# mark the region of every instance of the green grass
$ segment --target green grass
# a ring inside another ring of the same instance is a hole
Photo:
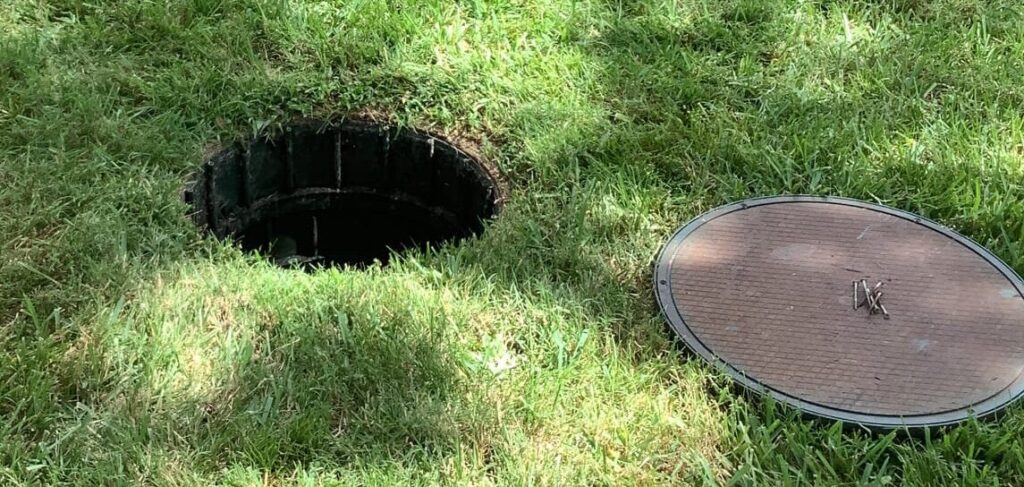
[[[648,284],[651,259],[674,227],[705,210],[742,198],[783,193],[831,194],[876,201],[932,217],[987,246],[1020,272],[1024,268],[1024,11],[1014,0],[490,0],[486,1],[8,0],[0,3],[0,484],[24,484],[380,484],[642,485],[687,483],[992,485],[1024,483],[1024,411],[1014,406],[1000,422],[971,423],[918,436],[873,434],[823,421],[803,421],[787,408],[745,398],[711,368],[679,352],[660,320]],[[481,238],[431,253],[412,253],[385,269],[304,273],[282,270],[200,234],[183,216],[182,183],[214,146],[303,117],[339,118],[356,114],[413,125],[465,139],[504,171],[510,188],[506,210]],[[509,360],[517,366],[497,373],[493,364]]]

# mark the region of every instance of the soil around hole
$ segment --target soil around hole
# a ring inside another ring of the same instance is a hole
[[[207,160],[185,190],[184,197],[192,209],[192,220],[218,238],[232,238],[245,250],[259,252],[281,266],[310,268],[345,265],[364,266],[379,261],[386,265],[392,253],[411,248],[429,248],[480,234],[500,209],[500,189],[496,178],[476,159],[440,137],[412,129],[383,126],[359,120],[347,120],[340,123],[302,123],[289,126],[280,135],[260,137],[228,147]]]

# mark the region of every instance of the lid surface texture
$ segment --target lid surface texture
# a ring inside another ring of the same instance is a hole
[[[1021,394],[1024,363],[1024,287],[1020,278],[994,255],[968,239],[921,217],[891,208],[842,198],[776,197],[746,201],[712,210],[679,229],[662,250],[655,272],[656,295],[668,322],[686,344],[705,359],[724,367],[741,385],[816,415],[877,427],[946,425],[999,410]],[[889,317],[867,304],[865,283]],[[859,308],[854,306],[854,282],[858,287]]]

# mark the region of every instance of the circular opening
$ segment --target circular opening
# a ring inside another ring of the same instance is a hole
[[[389,128],[361,121],[347,121],[341,124],[305,124],[288,127],[279,137],[260,137],[224,150],[207,161],[184,196],[194,211],[194,220],[219,238],[234,238],[244,249],[262,253],[279,265],[309,267],[340,265],[362,266],[377,260],[386,265],[391,253],[410,248],[425,248],[479,234],[498,209],[498,187],[488,172],[477,160],[442,139],[411,129]]]

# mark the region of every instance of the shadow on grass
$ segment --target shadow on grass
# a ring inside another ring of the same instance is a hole
[[[671,384],[685,378],[650,294],[650,261],[674,227],[711,206],[746,197],[782,193],[836,194],[882,201],[960,225],[1020,268],[1023,213],[1012,171],[982,161],[1007,144],[999,125],[1010,117],[993,107],[1021,105],[1013,70],[978,61],[1014,53],[961,52],[971,17],[937,13],[935,23],[871,32],[862,21],[885,17],[885,9],[848,10],[849,35],[838,7],[796,17],[806,2],[608,2],[593,4],[597,20],[584,19],[572,42],[600,72],[596,109],[605,111],[564,159],[520,162],[541,176],[515,195],[506,216],[481,241],[430,261],[430,268],[481,299],[480,309],[505,320],[490,328],[467,319],[443,327],[448,307],[443,284],[425,291],[397,272],[300,277],[263,267],[208,266],[180,261],[161,272],[136,269],[131,261],[157,254],[174,261],[189,237],[174,205],[177,179],[193,155],[178,148],[218,133],[206,114],[216,112],[236,123],[259,119],[302,96],[263,74],[291,51],[273,49],[273,17],[226,38],[235,46],[221,54],[223,35],[198,32],[200,42],[185,42],[180,27],[192,21],[153,2],[138,12],[157,26],[139,31],[131,15],[94,21],[84,33],[86,55],[105,59],[111,50],[175,69],[145,73],[160,82],[112,100],[108,95],[139,84],[119,63],[106,68],[93,79],[71,78],[70,86],[26,83],[17,99],[23,119],[7,134],[9,146],[38,145],[17,167],[23,183],[12,195],[63,194],[43,209],[12,203],[13,212],[35,216],[11,231],[44,244],[57,232],[60,246],[40,245],[25,259],[39,269],[5,268],[10,294],[30,292],[53,303],[46,311],[97,300],[104,309],[82,313],[71,333],[44,324],[52,342],[10,339],[17,390],[17,403],[4,402],[0,412],[20,417],[14,435],[4,431],[5,460],[43,481],[205,479],[234,467],[278,474],[303,465],[403,470],[437,475],[467,449],[486,458],[496,439],[490,402],[466,385],[461,355],[485,335],[506,333],[538,361],[527,382],[504,387],[504,395],[539,390],[540,406],[517,403],[521,434],[540,446],[526,464],[548,466],[566,454],[593,454],[575,465],[582,472],[604,460],[616,441],[587,434],[617,432],[633,440],[633,464],[642,474],[651,470],[650,451],[673,476],[683,451],[726,450],[733,465],[749,465],[764,483],[796,480],[850,482],[866,477],[931,471],[950,478],[1013,455],[1021,422],[968,434],[921,455],[917,444],[891,446],[756,410],[718,388],[708,395]],[[404,41],[405,31],[377,36],[377,16],[366,14],[367,29],[347,30],[326,59],[354,67],[380,60],[380,48]],[[98,125],[113,107],[141,105],[184,116],[184,124],[141,113],[150,124],[125,136],[131,112],[111,129]],[[727,404],[710,422],[732,429],[722,446],[702,427],[663,426],[667,413],[698,414]],[[146,282],[124,308],[111,303],[123,281]],[[106,142],[114,153],[83,151],[68,155],[50,141],[88,147]],[[646,420],[597,425],[598,414],[626,416],[643,408]],[[241,6],[215,18],[241,23],[260,18]],[[257,68],[241,79],[223,76],[223,71],[256,62]],[[41,55],[18,68],[18,79],[40,72]],[[1013,23],[993,15],[986,25],[995,36]],[[337,80],[313,77],[315,92],[330,93]],[[161,187],[123,183],[156,180],[151,163],[160,168]],[[50,228],[54,221],[71,221],[69,234]],[[669,4],[703,11],[661,12]],[[283,29],[302,30],[306,19],[295,19]],[[1015,463],[1005,462],[999,470],[1011,479]],[[103,171],[70,171],[96,162]],[[612,346],[598,341],[606,330],[613,336]],[[560,405],[558,393],[580,399]],[[506,464],[522,460],[511,447]],[[59,100],[86,100],[85,109]],[[581,354],[589,366],[572,369]]]
[[[1012,33],[1016,15],[1008,8],[937,11],[913,7],[913,21],[898,17],[908,12],[884,2],[836,6],[809,13],[797,2],[737,2],[704,5],[699,13],[682,11],[675,22],[648,2],[607,2],[613,18],[588,45],[589,52],[602,66],[610,113],[603,135],[578,151],[587,158],[580,185],[614,165],[645,180],[646,185],[670,195],[654,226],[633,225],[632,232],[654,231],[667,238],[669,230],[710,207],[748,197],[790,193],[829,194],[879,201],[942,221],[988,246],[1018,270],[1024,269],[1020,254],[1024,226],[1015,216],[1024,210],[1015,162],[1013,126],[1019,118],[1001,106],[1004,98],[1021,101],[1015,78],[1003,63],[987,63],[984,44],[963,50],[957,37],[973,39],[970,25],[989,17],[1001,33]],[[762,483],[785,481],[842,482],[868,479],[936,482],[990,475],[945,446],[920,454],[934,443],[852,432],[830,422],[800,420],[791,410],[779,415],[774,404],[749,405],[720,389],[709,391],[729,407],[727,451],[740,479]],[[561,280],[558,258],[572,263],[567,293],[588,304],[596,315],[631,318],[611,323],[618,328],[632,325],[649,310],[639,298],[650,293],[645,259],[627,259],[626,272],[615,269],[616,243],[603,242],[598,246],[581,245],[576,253],[550,250],[532,255],[554,283]],[[1004,424],[969,424],[944,431],[953,441],[1008,452],[997,445],[1014,437],[1021,424],[1018,406]],[[587,244],[594,229],[562,219],[554,227]],[[616,288],[633,297],[626,302],[587,302],[588,291],[614,293]],[[1000,452],[996,475],[1015,478],[1018,461]],[[591,214],[600,198],[590,197],[590,209],[581,209],[563,200],[563,215]],[[617,233],[634,248],[653,249],[650,238]],[[948,61],[957,57],[975,69],[966,71]],[[981,194],[996,195],[990,203],[980,203]]]
[[[483,239],[501,243],[502,253],[487,249],[459,250],[462,268],[437,267],[471,286],[490,281],[502,293],[555,303],[596,329],[612,331],[622,350],[636,350],[634,365],[666,361],[669,340],[650,296],[650,260],[673,228],[710,207],[748,197],[790,193],[830,194],[883,202],[951,225],[990,248],[1020,270],[1024,225],[1016,216],[1024,210],[1014,167],[1013,113],[1000,108],[1000,99],[1019,99],[1012,73],[966,54],[977,70],[966,72],[948,62],[961,48],[950,39],[950,28],[969,35],[971,20],[938,14],[927,23],[889,17],[906,13],[871,4],[859,9],[823,9],[802,18],[795,2],[724,2],[691,23],[684,14],[676,25],[646,11],[654,9],[644,2],[609,2],[610,22],[593,27],[599,34],[582,43],[603,72],[608,120],[590,129],[592,137],[576,145],[565,160],[545,161],[555,176],[515,196],[505,216]],[[791,411],[778,412],[773,404],[751,406],[718,384],[708,392],[728,407],[730,460],[748,466],[743,475],[766,482],[782,481],[790,470],[800,479],[821,471],[837,483],[863,478],[932,481],[984,474],[948,447],[921,454],[926,445],[911,437],[894,443],[893,436],[873,436],[821,422],[802,421]],[[959,441],[995,448],[1021,428],[1018,412],[1006,424],[970,424],[946,431]],[[1016,460],[1001,454],[1000,475],[1013,477]],[[999,29],[1007,29],[1012,17],[995,15]],[[868,21],[878,24],[870,36],[859,30]],[[842,18],[852,27],[844,33]],[[994,196],[983,204],[981,194]]]
[[[26,392],[42,393],[41,379],[74,386],[61,400],[80,404],[61,420],[39,413],[50,422],[31,433],[11,436],[6,452],[12,456],[29,455],[34,442],[48,445],[43,461],[67,465],[64,469],[34,471],[34,479],[47,482],[116,479],[135,482],[148,479],[203,480],[225,465],[234,471],[274,472],[279,475],[313,465],[381,472],[399,479],[463,450],[476,451],[491,423],[484,403],[470,400],[444,307],[437,297],[410,282],[384,276],[376,272],[352,273],[325,272],[315,276],[263,266],[228,267],[182,262],[140,287],[130,305],[108,310],[35,380],[24,376]],[[26,397],[21,411],[31,420],[30,400]],[[16,351],[26,359],[31,350]]]

